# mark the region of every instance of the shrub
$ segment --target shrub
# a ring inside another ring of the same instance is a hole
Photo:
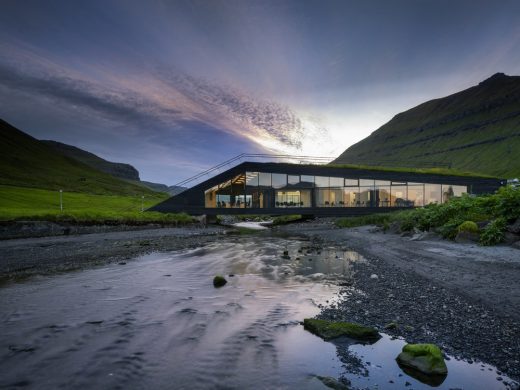
[[[475,222],[471,221],[466,221],[461,224],[457,227],[458,232],[463,232],[478,233],[479,229],[477,224]]]
[[[455,219],[449,221],[443,225],[438,228],[437,230],[442,237],[446,239],[454,240],[456,236],[459,231],[458,229],[462,222],[460,219]]]
[[[480,244],[484,246],[490,246],[498,244],[504,240],[504,233],[506,226],[506,220],[504,217],[500,217],[490,222],[490,223],[484,228],[480,237]]]

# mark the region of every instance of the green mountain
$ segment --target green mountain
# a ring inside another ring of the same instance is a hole
[[[376,165],[396,167],[449,167],[459,170],[508,178],[520,176],[520,76],[509,76],[498,73],[478,85],[446,97],[432,100],[397,115],[366,138],[350,147],[331,163],[336,164]]]
[[[0,119],[0,185],[5,185],[37,188],[55,190],[63,189],[65,191],[90,193],[95,194],[128,195],[153,195],[153,191],[139,184],[120,179],[91,167],[77,160],[64,155],[40,141],[17,129],[4,121]]]
[[[66,156],[77,160],[98,170],[122,179],[138,181],[140,180],[138,170],[129,164],[112,162],[106,160],[94,154],[74,146],[51,140],[41,140],[41,142],[54,149],[58,152]]]

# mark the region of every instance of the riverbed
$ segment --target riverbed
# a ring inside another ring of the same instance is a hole
[[[41,276],[19,283],[11,283],[0,289],[0,320],[2,331],[0,338],[0,388],[67,389],[104,388],[147,389],[152,388],[197,389],[257,389],[326,389],[317,376],[325,376],[350,382],[354,388],[407,388],[422,389],[431,387],[401,371],[394,360],[406,341],[385,334],[376,344],[365,345],[346,340],[336,343],[326,342],[304,330],[300,323],[304,318],[318,315],[321,309],[332,306],[352,294],[364,294],[351,286],[356,264],[369,261],[357,252],[337,246],[314,248],[311,242],[300,237],[252,236],[218,239],[194,249],[156,252],[93,268],[51,276]],[[475,361],[469,362],[448,357],[448,376],[438,388],[502,389],[512,382],[506,377],[497,382],[497,368]],[[217,274],[224,275],[228,282],[223,288],[213,288],[212,278]]]

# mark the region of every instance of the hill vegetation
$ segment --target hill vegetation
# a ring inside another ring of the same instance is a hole
[[[6,185],[53,190],[62,189],[66,192],[77,192],[103,195],[120,195],[131,196],[154,195],[153,191],[141,185],[120,179],[91,167],[75,159],[69,158],[0,119],[0,185]]]
[[[429,101],[398,115],[360,142],[350,147],[335,160],[332,164],[377,165],[399,167],[431,167],[441,162],[440,166],[447,166],[461,171],[507,178],[520,176],[520,102],[520,76],[508,76],[498,73],[476,86],[446,97]]]
[[[67,157],[77,160],[93,168],[119,178],[129,180],[140,181],[138,170],[129,164],[112,162],[106,160],[94,154],[74,146],[55,141],[47,140],[41,140],[41,142]]]

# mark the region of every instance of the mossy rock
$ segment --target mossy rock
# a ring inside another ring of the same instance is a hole
[[[397,360],[399,364],[417,370],[426,375],[440,375],[444,376],[447,375],[447,367],[439,347],[434,344],[408,344],[403,347],[402,352],[398,355]]]
[[[379,339],[381,337],[376,329],[353,323],[345,322],[336,322],[318,319],[308,319],[304,319],[304,328],[314,334],[326,340],[329,340],[344,336],[358,340],[374,341]]]
[[[320,380],[324,385],[332,389],[337,390],[348,390],[350,389],[349,385],[348,385],[333,378],[332,377],[316,376],[316,378]]]
[[[214,287],[216,287],[216,288],[224,286],[227,282],[227,281],[223,276],[219,275],[218,275],[214,277],[213,282]]]
[[[457,230],[459,233],[462,232],[477,233],[479,232],[479,228],[477,224],[475,222],[471,221],[466,221],[464,222],[458,226]]]

